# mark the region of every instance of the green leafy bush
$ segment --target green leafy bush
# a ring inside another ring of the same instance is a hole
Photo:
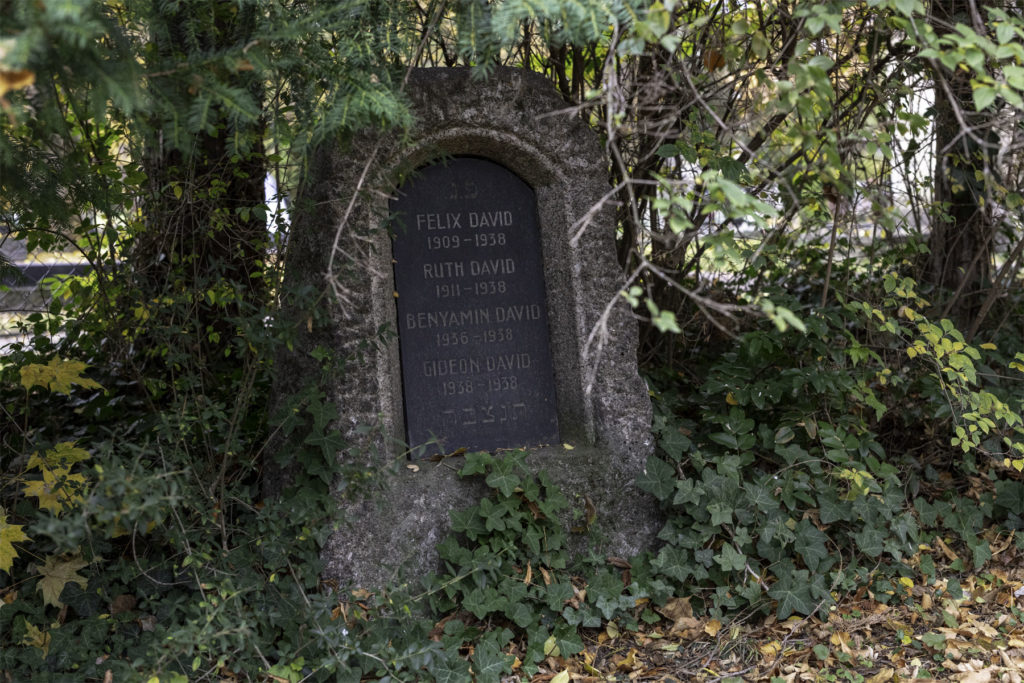
[[[433,608],[443,613],[460,608],[479,622],[497,620],[526,634],[529,645],[524,661],[528,669],[556,650],[566,657],[583,649],[574,625],[562,622],[558,615],[577,595],[569,573],[565,531],[558,521],[558,514],[568,507],[568,501],[543,471],[535,477],[524,463],[525,453],[515,452],[497,456],[482,452],[467,454],[460,476],[482,476],[491,493],[474,506],[451,512],[452,533],[437,548],[446,573],[426,579]],[[456,649],[477,633],[460,619],[447,622],[446,635]],[[502,656],[503,668],[477,661],[482,657],[493,660],[494,648],[488,648],[474,657],[474,672],[493,667],[508,673],[512,659]],[[486,641],[501,649],[512,636],[512,632],[499,631]]]
[[[0,669],[15,680],[116,679],[180,680],[232,675],[253,680],[271,674],[290,680],[358,680],[364,676],[421,679],[426,669],[451,664],[442,648],[427,637],[434,621],[412,616],[411,599],[395,593],[355,598],[322,584],[320,554],[337,508],[331,488],[342,481],[355,491],[366,473],[338,465],[337,453],[345,442],[331,424],[338,414],[316,386],[281,407],[280,416],[268,420],[269,363],[255,362],[255,346],[266,359],[288,336],[264,327],[263,316],[233,319],[245,344],[230,346],[250,362],[204,364],[166,321],[188,320],[189,302],[167,303],[135,331],[163,342],[137,361],[147,370],[142,382],[125,381],[123,373],[58,356],[51,344],[22,345],[4,360],[0,398],[5,420],[0,514]],[[278,459],[292,465],[290,486],[278,498],[263,498],[261,475],[264,454],[274,448]],[[89,346],[99,361],[103,350]],[[105,324],[87,317],[85,325]]]
[[[1020,392],[1011,397],[974,369],[984,352],[968,344],[948,320],[935,325],[910,306],[917,301],[910,281],[887,277],[882,309],[860,302],[821,309],[803,318],[806,334],[779,334],[763,325],[739,336],[731,347],[698,363],[704,379],[698,391],[683,393],[673,372],[653,374],[659,451],[638,484],[661,501],[670,518],[659,536],[665,543],[650,565],[719,614],[746,608],[775,611],[779,618],[828,609],[840,595],[866,585],[893,596],[891,577],[908,576],[935,535],[951,532],[966,545],[976,568],[989,558],[988,542],[979,535],[990,519],[1019,523],[1019,468],[1012,467],[1024,446],[1019,418]],[[967,498],[939,490],[939,483],[983,469],[986,488]],[[917,323],[904,325],[885,309]],[[988,457],[981,465],[974,457],[980,453]]]

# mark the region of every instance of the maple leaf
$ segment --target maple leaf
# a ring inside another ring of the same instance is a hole
[[[42,651],[44,659],[47,656],[51,637],[49,633],[41,631],[39,628],[29,623],[26,623],[26,632],[20,644],[39,648]]]
[[[27,364],[20,369],[22,386],[27,390],[35,386],[47,387],[50,391],[70,395],[72,384],[87,388],[103,389],[101,385],[93,380],[82,375],[87,365],[81,361],[65,360],[56,355],[48,364]]]
[[[90,458],[89,452],[84,449],[77,447],[73,441],[59,443],[42,456],[35,452],[31,456],[27,465],[27,469],[37,468],[41,471],[47,468],[67,468],[76,463]]]
[[[7,512],[0,506],[0,569],[9,574],[14,559],[19,556],[12,543],[30,540],[28,536],[24,534],[22,530],[23,526],[19,525],[9,524],[7,520]]]
[[[66,585],[72,582],[76,583],[84,590],[87,585],[87,579],[77,574],[78,570],[89,564],[78,555],[63,559],[51,555],[47,557],[44,566],[38,569],[39,573],[42,577],[37,584],[36,590],[42,592],[45,605],[49,604],[59,608],[65,606],[59,599],[61,593]]]
[[[26,482],[23,491],[25,495],[38,497],[40,509],[48,509],[59,515],[65,508],[73,505],[82,499],[80,492],[85,482],[84,476],[80,474],[69,474],[69,468],[42,469],[42,480],[31,480]]]

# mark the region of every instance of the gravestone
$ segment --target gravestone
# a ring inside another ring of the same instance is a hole
[[[316,382],[339,407],[346,445],[338,458],[372,473],[369,495],[339,495],[339,523],[324,552],[327,578],[368,587],[414,578],[437,568],[436,546],[449,532],[449,512],[475,504],[483,492],[481,484],[458,478],[461,451],[526,448],[529,467],[546,471],[580,511],[598,510],[589,534],[573,536],[572,549],[627,556],[649,547],[661,525],[654,500],[633,486],[652,450],[650,399],[636,366],[636,324],[621,295],[622,276],[615,260],[614,227],[606,160],[596,136],[542,76],[520,70],[497,68],[487,80],[475,80],[468,69],[423,69],[412,72],[406,89],[417,122],[408,137],[367,131],[343,149],[322,148],[312,159],[308,177],[294,203],[286,266],[287,286],[331,290],[330,303],[320,310],[291,310],[287,315],[302,333],[291,351],[277,358],[275,392],[284,397]],[[325,366],[325,352],[342,362]]]
[[[403,402],[407,441],[418,456],[449,452],[459,449],[490,450],[558,442],[556,395],[550,343],[540,236],[535,195],[527,184],[504,167],[484,159],[460,157],[419,169],[399,190],[390,206],[393,217],[393,250]]]

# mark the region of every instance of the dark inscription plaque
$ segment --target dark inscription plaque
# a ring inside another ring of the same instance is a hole
[[[493,162],[475,158],[456,158],[420,169],[401,187],[390,208],[394,217],[393,249],[406,429],[410,447],[425,445],[422,456],[459,449],[486,450],[551,443],[558,440],[554,382],[536,201],[533,190],[515,174]]]

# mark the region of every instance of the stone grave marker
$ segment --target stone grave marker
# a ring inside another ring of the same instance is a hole
[[[393,216],[393,252],[404,414],[407,439],[416,456],[450,452],[458,449],[489,450],[557,443],[558,437],[556,398],[536,200],[531,187],[504,167],[486,159],[459,157],[420,168],[400,189],[390,205]]]
[[[374,473],[369,491],[360,496],[339,495],[339,524],[324,553],[327,577],[367,587],[414,578],[436,568],[435,546],[449,533],[449,512],[475,504],[483,492],[480,484],[458,478],[459,456],[438,460],[437,455],[469,450],[527,449],[529,467],[547,471],[581,514],[598,511],[589,534],[573,535],[573,550],[627,556],[649,547],[661,525],[654,500],[633,486],[652,450],[650,398],[636,366],[636,324],[619,292],[623,280],[616,262],[607,162],[594,132],[568,109],[556,90],[541,75],[498,67],[487,80],[475,80],[468,69],[414,70],[406,88],[418,123],[407,137],[367,131],[345,149],[324,147],[313,157],[307,179],[294,203],[286,266],[286,284],[333,293],[318,311],[293,309],[285,313],[302,333],[292,350],[277,357],[275,392],[284,397],[315,383],[339,406],[346,443],[339,459]],[[271,494],[287,472],[267,476]],[[325,352],[340,362],[325,365]]]

